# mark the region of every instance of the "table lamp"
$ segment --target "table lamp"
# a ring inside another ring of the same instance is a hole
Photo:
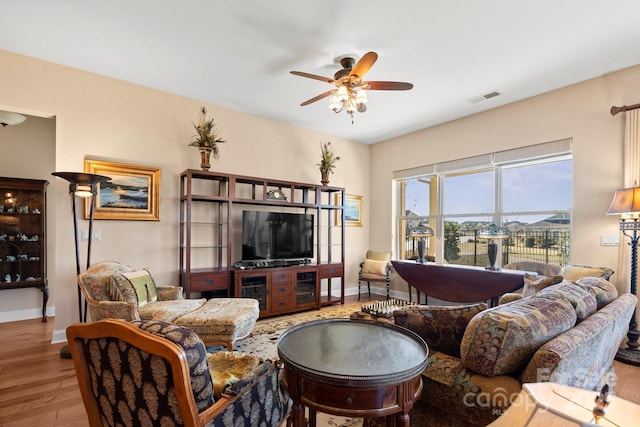
[[[417,239],[418,263],[425,263],[425,256],[426,242],[428,238],[435,235],[434,230],[426,223],[422,222],[410,231],[410,236]]]
[[[480,239],[488,240],[487,249],[488,247],[489,266],[485,267],[485,269],[493,271],[501,270],[500,268],[495,266],[498,249],[498,245],[496,241],[509,237],[509,231],[502,227],[498,227],[496,224],[493,223],[478,232],[477,237]]]
[[[640,419],[640,406],[615,396],[608,396],[604,393],[593,391],[547,382],[541,383],[525,383],[520,393],[506,411],[487,427],[551,427],[555,426],[570,427],[593,427],[597,426],[614,427],[629,426],[629,421]]]
[[[612,215],[617,214],[621,215],[620,229],[624,235],[630,238],[631,253],[630,292],[637,297],[637,276],[639,229],[640,231],[640,187],[636,187],[620,189],[616,191],[615,195],[607,214]],[[626,348],[620,348],[617,353],[616,360],[629,364],[640,366],[640,352],[638,349],[640,333],[637,327],[637,310],[634,311],[629,324],[629,330],[627,334],[628,340],[626,344]]]

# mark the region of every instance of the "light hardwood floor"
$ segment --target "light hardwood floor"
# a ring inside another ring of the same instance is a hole
[[[16,322],[0,323],[0,413],[0,427],[37,427],[41,426],[58,427],[84,427],[88,425],[76,379],[72,361],[60,358],[59,353],[62,344],[50,344],[55,319],[50,318],[48,323],[42,323],[39,319]],[[618,376],[618,383],[615,387],[615,392],[621,397],[640,404],[640,367],[636,367],[614,362]]]

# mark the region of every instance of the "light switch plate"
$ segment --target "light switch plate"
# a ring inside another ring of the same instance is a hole
[[[620,238],[619,235],[601,235],[600,238],[600,242],[601,246],[619,246],[620,242]]]

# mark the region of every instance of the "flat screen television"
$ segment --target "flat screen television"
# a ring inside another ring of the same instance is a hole
[[[313,258],[314,232],[314,214],[261,211],[252,211],[244,210],[242,217],[242,261],[261,260],[279,260]]]

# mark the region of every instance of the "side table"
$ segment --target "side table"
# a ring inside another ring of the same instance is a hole
[[[315,412],[319,411],[336,415],[368,418],[387,417],[387,426],[409,427],[409,411],[422,392],[421,374],[427,364],[428,349],[426,343],[414,332],[391,324],[349,319],[324,319],[298,324],[284,332],[280,337],[277,345],[279,357],[284,362],[284,374],[288,391],[294,403],[292,413],[293,427],[304,427],[304,406],[309,407],[310,427],[315,427]]]

